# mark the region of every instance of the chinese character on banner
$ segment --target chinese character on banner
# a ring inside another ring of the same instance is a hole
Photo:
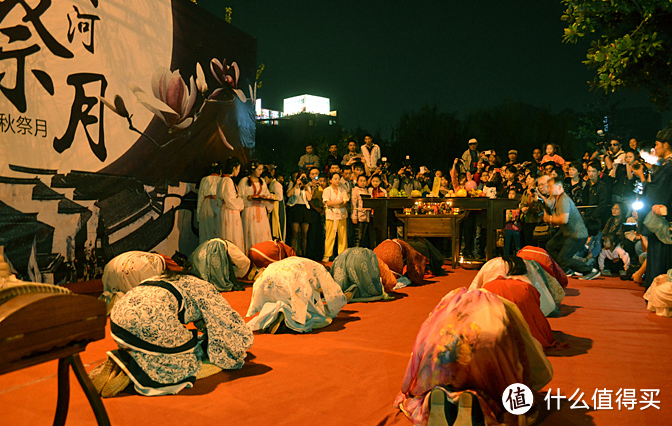
[[[547,403],[547,410],[551,410],[551,401],[552,399],[556,399],[556,409],[559,410],[561,409],[561,399],[566,399],[566,397],[561,395],[559,390],[561,389],[557,388],[557,396],[553,395],[553,391],[552,388],[549,388],[546,395],[544,399]]]
[[[573,400],[574,402],[570,407],[570,409],[577,409],[581,408],[585,409],[589,409],[589,407],[585,401],[583,401],[584,392],[581,392],[577,399],[575,399],[577,395],[580,391],[580,387],[572,395],[568,400]]]
[[[71,108],[71,112],[68,127],[64,135],[60,138],[54,138],[53,147],[59,154],[71,147],[80,121],[84,128],[85,133],[92,151],[100,161],[104,161],[107,156],[104,134],[104,113],[103,104],[95,97],[87,96],[85,90],[84,85],[96,83],[100,83],[100,90],[96,93],[104,98],[107,85],[106,77],[100,74],[86,73],[68,75],[67,83],[75,88],[75,96]],[[98,122],[98,143],[96,143],[90,135],[88,127]],[[99,118],[93,115],[89,114],[96,104],[99,104]]]
[[[88,14],[82,14],[77,7],[73,5],[74,12],[70,12],[67,16],[69,26],[67,35],[69,43],[72,43],[76,32],[82,35],[84,39],[82,43],[83,45],[89,52],[94,53],[94,27],[95,21],[100,20],[99,16]],[[93,6],[97,6],[97,3]]]
[[[595,409],[599,410],[600,409],[609,409],[609,410],[613,409],[612,404],[612,390],[607,390],[606,388],[601,390],[600,389],[596,389],[593,395],[592,400],[594,404]]]
[[[5,113],[0,113],[0,132],[7,133],[8,133],[11,129],[12,133],[16,133],[14,130],[13,125],[15,120],[11,118],[11,114],[7,114],[5,118]]]
[[[38,136],[38,134],[42,134],[42,137],[46,138],[47,136],[47,124],[46,120],[40,119],[36,119],[35,122],[35,136]]]
[[[7,99],[22,113],[26,112],[27,108],[25,92],[25,68],[26,57],[40,51],[41,47],[36,43],[29,45],[28,41],[34,36],[29,27],[22,23],[30,23],[43,43],[52,54],[64,58],[74,58],[73,54],[56,40],[43,25],[40,19],[42,14],[51,6],[51,0],[41,0],[34,9],[24,0],[5,0],[0,7],[0,32],[8,38],[8,45],[10,49],[0,48],[0,61],[11,60],[16,60],[16,73],[15,82],[5,85],[1,83],[6,74],[0,74],[0,89]],[[51,78],[45,71],[34,69],[30,71],[52,97],[54,93],[54,86]],[[6,18],[18,6],[23,8],[24,15],[21,21],[13,22],[5,22]]]
[[[660,391],[659,389],[639,389],[642,394],[642,401],[639,401],[642,406],[640,406],[640,411],[649,408],[647,407],[652,407],[660,410],[660,407],[656,404],[660,404],[660,400],[654,400],[654,397],[658,396]]]
[[[32,120],[30,118],[19,116],[16,122],[17,130],[18,133],[24,135],[28,134],[32,135],[32,131],[31,133],[32,128],[31,124],[30,124]]]
[[[622,405],[629,410],[634,410],[634,406],[637,404],[636,389],[619,389],[616,393],[617,399],[616,397],[616,402],[620,411]]]

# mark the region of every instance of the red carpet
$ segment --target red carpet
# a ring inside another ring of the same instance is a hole
[[[404,288],[393,301],[348,304],[332,325],[320,331],[304,335],[257,335],[243,370],[223,372],[197,382],[195,387],[176,396],[148,397],[125,395],[104,400],[112,425],[167,425],[410,425],[409,421],[391,406],[398,392],[416,333],[429,312],[447,291],[470,283],[476,271],[450,270],[449,275],[432,279],[426,285]],[[631,282],[623,282],[615,278],[601,278],[594,281],[571,280],[563,306],[563,317],[549,319],[557,338],[570,343],[572,347],[550,357],[555,373],[550,387],[569,397],[579,388],[590,409],[574,409],[564,400],[560,411],[541,412],[543,425],[668,425],[672,423],[672,369],[669,364],[672,347],[672,318],[660,318],[646,311],[641,289]],[[49,425],[53,420],[56,397],[56,361],[0,376],[0,401],[2,425]],[[93,425],[96,420],[73,374],[68,425]],[[106,350],[116,348],[109,335],[105,340],[91,344],[81,356],[88,370],[104,360]],[[620,388],[636,388],[638,403],[632,411],[617,408],[616,393]],[[251,294],[250,286],[246,291],[225,294],[226,299],[242,314],[246,312]],[[658,409],[640,410],[641,389],[660,389]],[[612,391],[612,410],[597,409],[592,397],[597,388]]]

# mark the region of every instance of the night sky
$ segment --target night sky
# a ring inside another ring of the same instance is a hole
[[[590,91],[587,83],[593,76],[581,62],[585,57],[587,43],[576,45],[562,43],[563,23],[560,19],[563,9],[559,1],[532,2],[515,0],[443,1],[323,1],[198,0],[199,6],[223,18],[226,6],[233,9],[232,24],[258,39],[257,63],[266,65],[261,79],[264,85],[258,93],[265,108],[282,110],[282,99],[303,94],[310,94],[331,98],[331,110],[337,110],[341,122],[348,130],[359,126],[372,133],[378,130],[388,137],[402,112],[418,110],[423,104],[436,104],[441,111],[465,114],[478,108],[498,105],[507,100],[528,103],[558,112],[566,108],[585,110],[587,104],[598,100],[602,95]],[[628,105],[646,105],[645,96],[625,93],[618,96]]]

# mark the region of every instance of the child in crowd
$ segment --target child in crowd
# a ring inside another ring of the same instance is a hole
[[[477,189],[482,190],[484,190],[485,184],[489,181],[490,173],[486,171],[483,171],[480,175],[479,177]]]
[[[504,241],[504,252],[505,256],[515,255],[521,248],[521,235],[522,227],[520,219],[520,209],[513,209],[509,210],[506,210],[506,219]],[[515,189],[510,191],[509,195],[509,199],[517,199],[517,193]]]
[[[566,161],[559,155],[559,149],[557,145],[552,143],[548,143],[545,145],[545,149],[546,155],[542,159],[542,163],[553,162],[557,165],[562,167]]]
[[[369,193],[372,198],[383,198],[387,197],[387,192],[381,185],[382,181],[380,176],[374,175],[371,179],[371,188],[369,188]]]
[[[447,177],[443,175],[440,179],[439,196],[442,197],[446,197],[451,189],[450,187],[450,183]]]
[[[367,196],[369,195],[369,191],[366,186],[367,182],[367,179],[365,175],[360,175],[357,179],[356,186],[352,190],[351,200],[352,204],[352,212],[351,217],[352,221],[355,226],[354,245],[357,247],[363,247],[372,248],[370,245],[371,239],[369,235],[370,231],[369,223],[370,221],[370,211],[371,209],[363,207],[362,195]]]
[[[619,234],[610,233],[605,235],[602,240],[602,247],[603,247],[598,259],[598,266],[603,276],[610,276],[617,274],[625,276],[630,265],[630,258],[626,251],[620,246],[621,238]]]

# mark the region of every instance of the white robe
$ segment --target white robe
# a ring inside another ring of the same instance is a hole
[[[203,178],[200,183],[197,204],[197,216],[199,224],[199,242],[202,243],[213,238],[221,238],[221,234],[220,211],[222,203],[221,198],[218,197],[218,188],[222,178],[217,175],[210,175]],[[207,197],[215,197],[213,198],[205,198]]]
[[[346,298],[341,289],[327,270],[321,264],[305,258],[293,256],[271,264],[264,271],[257,279],[254,284],[252,298],[247,314],[248,318],[258,313],[260,314],[247,323],[254,330],[260,330],[268,327],[276,318],[279,313],[283,313],[285,318],[285,324],[290,328],[298,332],[308,332],[315,328],[320,328],[330,324],[332,320],[346,304]]]
[[[672,317],[672,282],[669,281],[672,276],[671,271],[666,274],[662,274],[655,278],[643,297],[647,302],[647,309],[659,316],[668,317]]]
[[[244,253],[248,254],[251,247],[257,243],[272,240],[268,216],[268,212],[272,207],[272,203],[256,200],[248,200],[248,196],[254,196],[270,198],[271,196],[264,181],[260,179],[255,185],[248,185],[249,177],[244,177],[239,184],[239,192],[245,206],[241,216],[243,225],[244,247]]]
[[[281,184],[275,180],[270,185],[269,190],[275,201],[273,204],[273,208],[269,213],[269,221],[271,225],[272,234],[273,238],[280,239],[281,241],[285,241],[286,231],[286,214],[283,190],[282,184]]]
[[[229,177],[225,175],[222,179],[218,189],[218,196],[222,201],[220,217],[221,219],[221,238],[233,242],[239,249],[244,250],[244,246],[243,225],[241,217],[241,212],[244,208],[244,201],[239,195],[233,180]]]

